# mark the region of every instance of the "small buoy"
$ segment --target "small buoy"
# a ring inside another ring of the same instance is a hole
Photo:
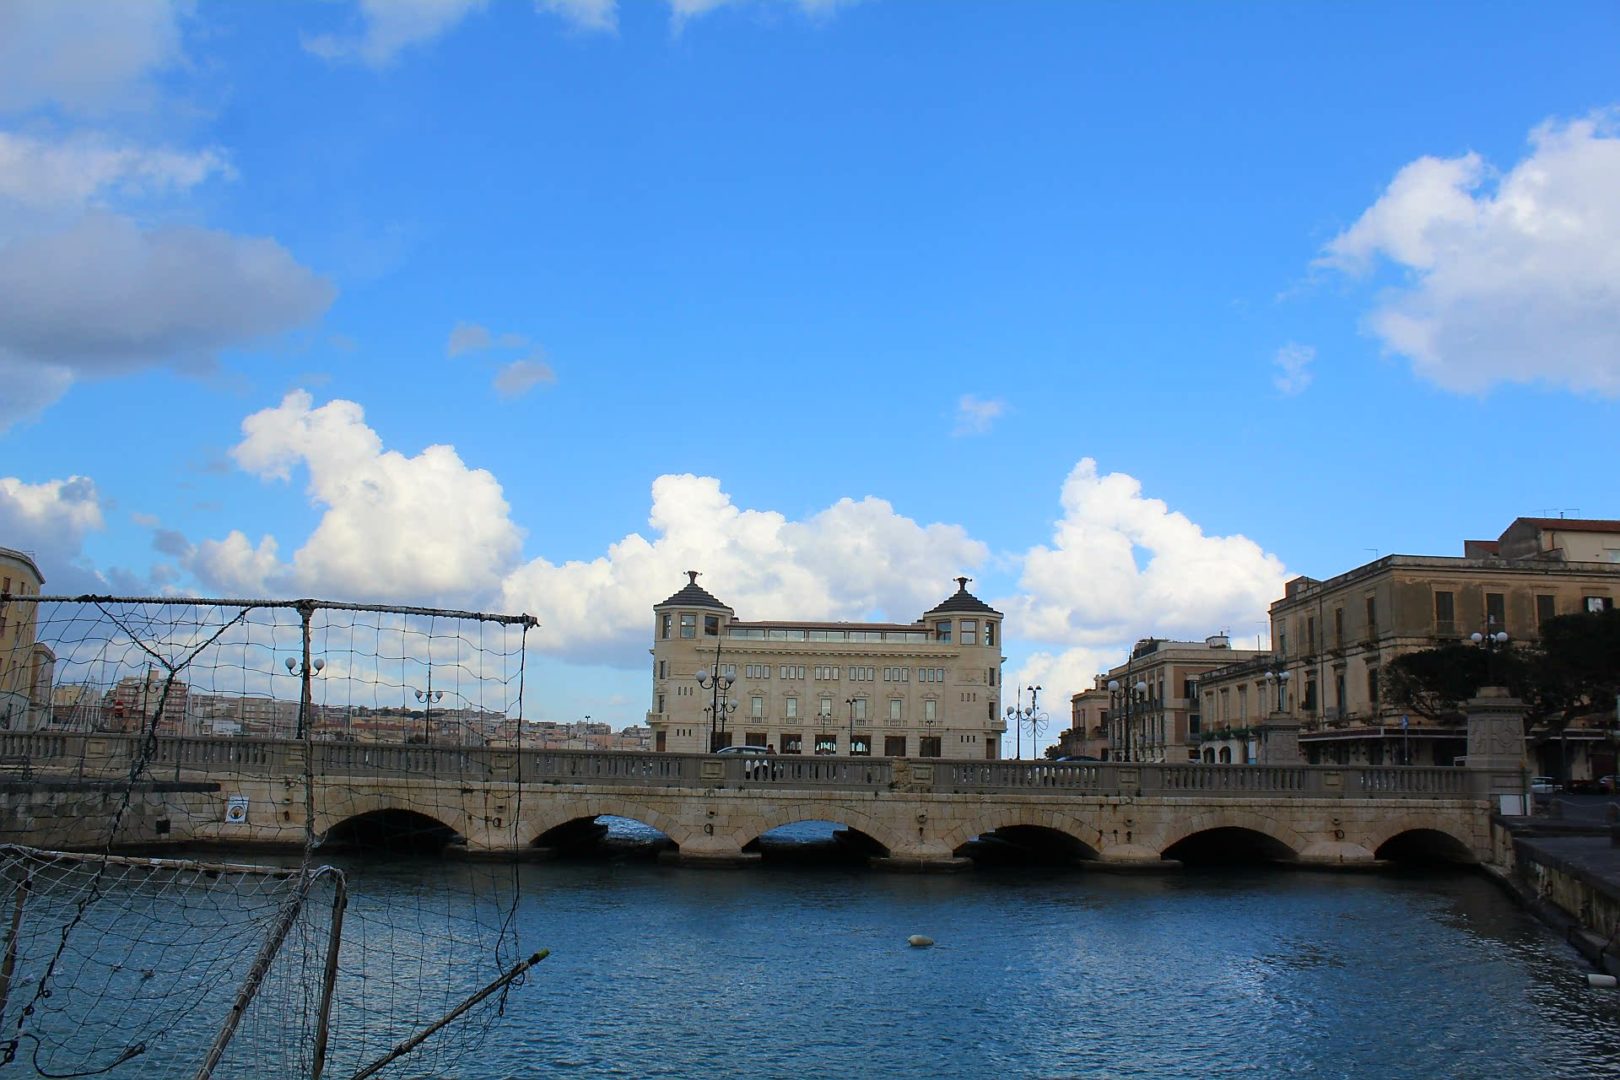
[[[1611,989],[1616,988],[1620,981],[1615,976],[1603,974],[1588,973],[1586,977],[1590,988],[1606,988]]]
[[[915,934],[908,937],[907,941],[909,946],[919,948],[932,947],[935,943],[933,939],[924,935],[919,934]]]

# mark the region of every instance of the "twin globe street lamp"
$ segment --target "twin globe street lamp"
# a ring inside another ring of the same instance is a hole
[[[1134,760],[1131,743],[1133,719],[1133,704],[1146,701],[1148,684],[1139,678],[1133,685],[1124,685],[1122,690],[1122,683],[1116,679],[1109,680],[1107,687],[1111,695],[1111,706],[1113,695],[1122,693],[1124,710],[1123,735],[1123,745],[1124,757],[1120,760],[1129,761]]]

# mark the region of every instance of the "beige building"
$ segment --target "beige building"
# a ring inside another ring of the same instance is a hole
[[[745,621],[695,582],[698,574],[689,570],[689,584],[653,608],[653,706],[646,716],[656,751],[696,753],[729,745],[773,746],[781,753],[996,759],[1006,726],[1000,708],[1002,615],[966,591],[967,578],[958,578],[958,591],[911,624],[816,621]]]
[[[1196,746],[1203,723],[1197,686],[1202,674],[1261,654],[1254,650],[1232,649],[1228,636],[1219,633],[1200,642],[1145,639],[1135,645],[1127,662],[1098,677],[1096,687],[1075,698],[1100,691],[1109,697],[1103,724],[1106,730],[1107,757],[1112,760],[1154,762],[1185,762],[1198,759]]]
[[[38,607],[36,602],[14,603],[10,598],[39,595],[44,578],[33,558],[24,552],[0,546],[0,728],[11,730],[29,730],[42,726],[49,716],[55,654],[48,646],[36,640]]]
[[[1071,725],[1059,738],[1059,752],[1066,756],[1104,760],[1110,757],[1108,718],[1110,695],[1106,687],[1107,675],[1098,675],[1096,686],[1072,695],[1070,701]]]
[[[1415,714],[1403,715],[1380,696],[1380,674],[1388,663],[1402,654],[1469,639],[1474,632],[1507,633],[1513,642],[1535,640],[1540,624],[1553,616],[1612,608],[1620,594],[1620,521],[1519,518],[1495,541],[1466,541],[1464,557],[1389,555],[1324,581],[1296,577],[1270,609],[1274,656],[1257,665],[1234,667],[1201,679],[1204,714],[1235,727],[1251,727],[1275,706],[1299,720],[1301,748],[1310,762],[1447,765],[1466,752],[1466,732],[1460,724],[1435,724]],[[1569,738],[1583,745],[1581,771],[1614,772],[1613,750],[1597,731],[1571,731]],[[1552,756],[1566,753],[1563,746],[1538,749],[1538,771],[1552,768]]]

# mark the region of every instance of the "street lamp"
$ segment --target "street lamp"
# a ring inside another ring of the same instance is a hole
[[[1267,670],[1264,674],[1265,681],[1274,684],[1276,697],[1276,712],[1288,712],[1286,692],[1288,682],[1291,677],[1291,673],[1285,670]]]
[[[306,718],[311,706],[311,680],[314,675],[320,673],[325,667],[325,659],[310,659],[307,635],[302,660],[290,656],[285,658],[284,665],[289,674],[299,675],[301,679],[301,690],[295,737],[300,740],[304,738],[306,727]]]
[[[847,749],[847,756],[854,756],[854,741],[855,713],[856,698],[852,697],[845,700],[848,707],[849,731]]]
[[[720,646],[717,640],[716,657],[712,669],[697,671],[694,676],[701,689],[711,692],[711,705],[706,711],[710,713],[711,724],[710,753],[717,752],[719,731],[723,730],[723,716],[736,710],[736,705],[727,701],[727,693],[735,681],[734,677],[723,674],[720,665]]]
[[[1022,724],[1027,723],[1031,729],[1032,755],[1036,754],[1039,729],[1048,718],[1047,714],[1039,711],[1037,705],[1037,695],[1043,689],[1039,684],[1030,688],[1030,705],[1023,709],[1016,704],[1022,697],[1023,688],[1019,687],[1015,695],[1015,705],[1006,707],[1005,714],[1008,720],[1015,728],[1015,755],[1017,760],[1021,760],[1021,738]]]
[[[427,690],[412,689],[416,699],[424,704],[424,744],[432,745],[431,712],[432,704],[443,699],[445,691],[433,691],[431,683],[431,667],[427,672]]]
[[[1124,709],[1123,739],[1124,745],[1124,761],[1134,760],[1132,753],[1131,742],[1133,715],[1133,703],[1144,699],[1148,688],[1147,683],[1139,678],[1134,685],[1125,686],[1122,693],[1122,683],[1116,679],[1110,679],[1107,686],[1111,694],[1111,707],[1113,703],[1112,695],[1119,693],[1123,701]]]
[[[1494,617],[1487,617],[1484,632],[1476,631],[1470,635],[1471,642],[1485,650],[1485,667],[1486,683],[1490,684],[1493,653],[1499,649],[1505,648],[1510,639],[1505,631],[1492,632],[1491,627],[1495,622]]]

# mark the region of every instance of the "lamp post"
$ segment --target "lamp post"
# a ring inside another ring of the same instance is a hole
[[[298,674],[301,679],[301,691],[295,738],[301,740],[305,737],[307,715],[311,707],[311,681],[313,676],[324,670],[325,660],[317,658],[311,661],[308,636],[305,636],[302,660],[292,657],[285,658],[284,665],[289,674]]]
[[[1285,670],[1267,670],[1264,674],[1264,679],[1274,687],[1276,712],[1288,712],[1286,692],[1288,683],[1291,678],[1291,673]]]
[[[1131,743],[1133,716],[1133,704],[1144,697],[1148,689],[1147,683],[1139,678],[1134,685],[1123,685],[1118,679],[1110,679],[1107,686],[1111,694],[1119,693],[1124,707],[1124,721],[1123,728],[1124,756],[1123,760],[1128,761],[1134,760]],[[1129,670],[1127,670],[1127,682],[1129,679]]]
[[[717,636],[715,658],[710,670],[699,670],[694,676],[701,689],[711,691],[711,704],[708,710],[711,722],[710,754],[718,751],[718,732],[723,730],[723,716],[736,708],[735,703],[728,703],[726,695],[735,681],[734,677],[723,674],[720,663],[721,651],[721,641]]]
[[[415,698],[424,704],[424,744],[431,745],[432,741],[431,714],[432,703],[442,700],[445,691],[433,691],[431,680],[431,666],[427,670],[427,687],[424,691],[412,688]]]
[[[1493,653],[1499,649],[1505,649],[1510,639],[1505,631],[1491,631],[1496,619],[1488,616],[1484,625],[1484,632],[1476,631],[1469,636],[1473,644],[1485,650],[1485,669],[1486,683],[1490,684]]]
[[[847,751],[847,756],[854,756],[854,747],[855,707],[857,699],[853,697],[846,699],[846,704],[848,708],[849,729]]]
[[[1029,688],[1030,704],[1026,707],[1021,707],[1017,704],[1022,698],[1023,688],[1019,687],[1015,694],[1015,705],[1006,707],[1005,714],[1008,720],[1015,727],[1015,759],[1020,761],[1022,756],[1021,743],[1022,725],[1026,723],[1030,726],[1031,732],[1032,756],[1037,752],[1039,730],[1048,717],[1045,713],[1039,711],[1037,703],[1038,693],[1043,689],[1039,684]]]

